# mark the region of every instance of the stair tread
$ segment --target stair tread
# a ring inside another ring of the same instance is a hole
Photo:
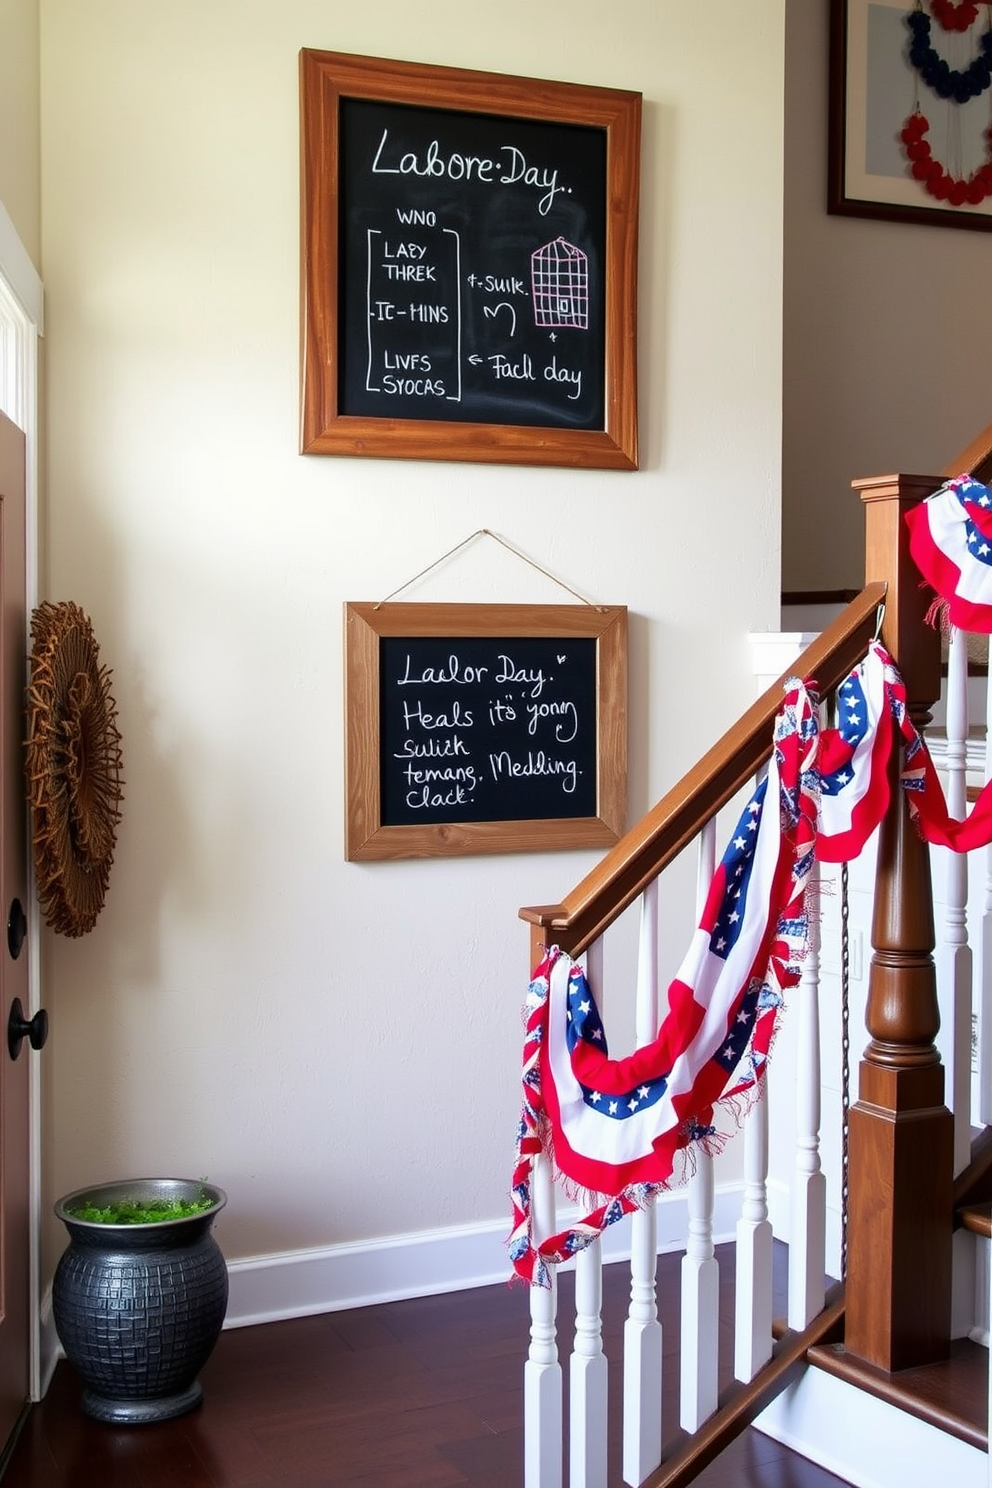
[[[842,1344],[819,1345],[808,1350],[808,1362],[984,1451],[988,1451],[988,1370],[989,1350],[966,1338],[951,1342],[949,1357],[945,1360],[891,1373],[848,1354]]]

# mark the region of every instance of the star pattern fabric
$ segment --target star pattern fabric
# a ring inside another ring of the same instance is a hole
[[[992,633],[992,490],[966,474],[950,480],[929,498],[906,512],[911,557],[925,580],[947,606],[949,623],[971,632]]]
[[[821,731],[816,763],[819,793],[816,854],[822,862],[845,862],[857,858],[882,817],[889,798],[887,766],[893,743],[893,721],[890,697],[886,689],[885,670],[889,657],[877,643],[843,682],[837,693],[838,727]]]
[[[721,1114],[735,1131],[743,1108],[757,1094],[786,987],[797,984],[808,931],[804,894],[813,863],[813,802],[802,775],[811,765],[817,738],[815,699],[798,680],[790,688],[776,724],[770,768],[742,812],[715,873],[691,944],[669,989],[667,1011],[654,1041],[619,1060],[610,1056],[602,1020],[582,965],[554,946],[535,971],[528,991],[522,1108],[513,1181],[514,1228],[508,1245],[515,1270],[533,1284],[548,1282],[548,1267],[575,1253],[604,1228],[683,1177],[691,1148],[717,1149],[730,1133],[721,1129]],[[533,1162],[541,1152],[549,1153],[562,1180],[602,1197],[600,1205],[559,1235],[536,1241],[531,1228],[530,1188]]]
[[[902,744],[901,785],[917,828],[926,840],[961,852],[992,843],[992,783],[986,786],[965,821],[951,819],[930,753],[908,714],[904,683],[885,649],[876,642],[839,690],[838,727],[819,730],[815,689],[792,679],[776,723],[768,775],[747,803],[715,873],[701,918],[668,996],[668,1006],[655,1040],[624,1058],[611,1058],[601,1015],[581,964],[553,946],[535,971],[527,995],[521,1109],[512,1186],[513,1222],[508,1244],[514,1270],[532,1284],[548,1284],[550,1267],[574,1254],[624,1215],[648,1203],[691,1170],[693,1150],[716,1151],[739,1124],[740,1113],[759,1094],[785,994],[798,984],[809,935],[807,891],[815,855],[832,862],[859,855],[889,804],[888,765],[892,749]],[[552,1237],[536,1237],[531,1224],[532,1165],[543,1152],[558,1180],[590,1194],[590,1209],[577,1222]]]

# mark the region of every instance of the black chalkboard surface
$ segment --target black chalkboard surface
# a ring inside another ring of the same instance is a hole
[[[595,815],[597,798],[596,643],[593,639],[442,637],[405,637],[380,640],[381,803],[383,825],[584,817]]]
[[[623,607],[353,604],[346,605],[346,854],[350,859],[540,849],[613,843],[623,829],[626,791],[626,612]]]
[[[340,407],[345,414],[604,429],[606,212],[606,131],[344,98],[340,106],[340,282],[343,311],[340,344]]]
[[[637,464],[636,311],[640,94],[304,49],[301,55],[302,182],[302,452],[635,469]]]

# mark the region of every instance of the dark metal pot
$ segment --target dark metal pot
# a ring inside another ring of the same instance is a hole
[[[69,1232],[70,1244],[59,1261],[53,1282],[53,1313],[58,1334],[66,1355],[84,1380],[83,1411],[96,1419],[125,1425],[164,1421],[195,1408],[203,1398],[197,1375],[217,1341],[227,1309],[228,1275],[225,1261],[210,1231],[214,1219],[227,1202],[223,1189],[193,1180],[142,1179],[83,1188],[65,1196],[54,1207]],[[109,1224],[75,1218],[68,1210],[81,1205],[108,1206],[123,1200],[192,1200],[203,1196],[211,1198],[211,1207],[187,1218],[135,1224]]]

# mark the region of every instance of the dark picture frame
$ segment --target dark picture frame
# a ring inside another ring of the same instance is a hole
[[[301,303],[301,451],[306,454],[470,461],[632,470],[637,468],[636,306],[641,94],[631,92],[304,49],[300,57],[302,188]],[[535,259],[557,249],[582,265],[591,308],[584,323],[545,325],[539,309]],[[399,282],[393,306],[382,292],[387,272],[437,276],[422,304]],[[435,218],[432,263],[421,269],[378,262],[388,251],[427,252],[425,219]],[[570,400],[565,347],[586,358],[582,399],[597,398],[589,407]],[[529,172],[539,181],[554,177],[551,206],[535,189],[523,203]],[[398,328],[391,347],[378,323],[381,305]],[[559,224],[571,221],[586,235],[587,256]],[[382,359],[405,370],[383,388]],[[461,136],[472,133],[483,143],[462,154]],[[441,196],[436,214],[424,193],[436,184]],[[494,233],[481,221],[492,201]],[[444,325],[424,326],[427,313],[443,318]],[[438,375],[438,357],[448,357],[447,376]],[[531,163],[547,145],[541,165]]]
[[[950,152],[943,143],[951,110],[971,110],[970,115],[960,114],[955,124],[978,138],[989,121],[988,92],[961,106],[939,98],[916,73],[908,59],[907,17],[913,0],[830,0],[828,198],[830,214],[992,232],[992,196],[979,205],[955,205],[936,198],[913,176],[900,134],[918,102],[931,127],[926,137],[934,158],[944,164]],[[939,51],[944,34],[934,21],[931,28],[934,48]],[[987,24],[984,4],[974,34]]]

